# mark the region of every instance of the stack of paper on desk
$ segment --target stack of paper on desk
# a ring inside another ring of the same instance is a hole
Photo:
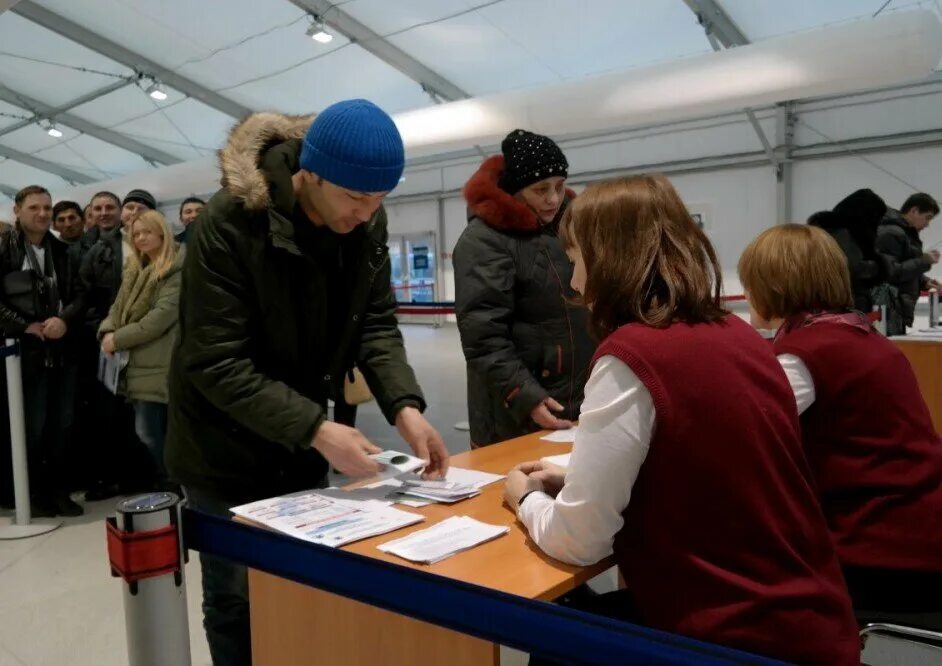
[[[438,495],[432,496],[428,494],[416,495],[422,491],[413,484],[421,480],[419,476],[412,474],[401,474],[397,477],[383,480],[366,487],[371,490],[386,489],[389,498],[398,503],[413,507],[421,507],[432,503],[441,502],[449,503],[477,495],[482,488],[506,477],[502,475],[453,467],[448,470],[446,481],[462,486],[469,486],[475,492],[462,496],[454,496],[450,499]],[[405,485],[407,481],[413,483],[408,489]]]
[[[263,500],[231,508],[233,513],[294,537],[322,545],[335,547],[388,532],[423,521],[423,516],[386,506],[382,502],[358,500],[345,501],[332,493],[323,495],[321,491],[309,491],[302,493]]]
[[[427,529],[415,532],[405,537],[379,545],[378,550],[412,561],[431,564],[442,560],[452,555],[498,537],[510,531],[506,526],[486,524],[466,516],[453,516]]]
[[[480,491],[474,486],[446,480],[428,481],[420,479],[403,479],[402,485],[395,492],[399,494],[446,503],[452,503],[478,495]]]

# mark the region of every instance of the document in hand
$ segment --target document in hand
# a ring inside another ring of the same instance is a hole
[[[429,528],[415,532],[405,537],[379,545],[378,549],[410,561],[430,564],[435,563],[462,551],[491,540],[509,532],[509,527],[483,523],[466,516],[453,516]]]
[[[230,508],[233,513],[294,537],[317,544],[335,547],[388,532],[423,521],[423,516],[386,506],[379,502],[347,501],[322,494],[317,490],[263,500]]]

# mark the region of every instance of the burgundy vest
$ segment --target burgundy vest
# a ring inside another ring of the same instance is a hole
[[[596,358],[611,354],[627,364],[651,393],[656,413],[654,436],[624,514],[625,523],[615,540],[615,555],[630,591],[637,618],[644,625],[796,663],[830,665],[859,663],[857,628],[839,566],[802,450],[794,396],[769,344],[737,316],[728,316],[722,323],[693,325],[675,324],[663,330],[632,323],[622,327],[601,343]]]
[[[815,388],[815,401],[801,416],[804,445],[824,511],[843,565],[942,572],[942,447],[909,362],[902,352],[890,341],[871,329],[838,322],[822,322],[785,332],[776,339],[775,353],[798,356],[810,370]]]

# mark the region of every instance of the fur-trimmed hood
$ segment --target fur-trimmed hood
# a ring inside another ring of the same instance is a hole
[[[298,140],[303,138],[315,115],[294,116],[270,112],[257,112],[249,115],[234,126],[225,145],[219,152],[219,164],[222,175],[221,185],[248,210],[263,210],[272,204],[268,178],[260,163],[264,154],[273,145],[290,140]]]
[[[504,156],[496,155],[485,160],[465,185],[463,193],[469,208],[469,218],[478,217],[491,227],[500,231],[537,232],[542,226],[536,214],[527,206],[499,187],[498,182],[504,167]],[[576,197],[576,193],[567,188],[565,199],[557,217],[558,221],[570,201]]]

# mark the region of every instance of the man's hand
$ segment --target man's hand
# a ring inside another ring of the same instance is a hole
[[[102,350],[109,354],[114,354],[116,350],[114,340],[114,333],[107,333],[102,340],[101,346]]]
[[[354,477],[366,477],[378,474],[381,470],[381,465],[367,456],[371,454],[380,453],[381,449],[368,441],[358,430],[333,422],[325,421],[319,427],[312,443],[313,448],[322,454],[333,467],[342,473]]]
[[[542,487],[542,491],[551,496],[556,497],[565,483],[566,468],[555,464],[542,461],[533,461],[519,464],[513,469],[528,475],[540,483]]]
[[[934,249],[929,251],[926,255],[932,264],[935,264],[939,262],[942,255],[939,250]]]
[[[937,280],[931,278],[927,280],[927,284],[926,288],[931,289],[942,290],[942,284]]]
[[[558,418],[552,414],[550,410],[557,412],[562,412],[565,408],[553,399],[548,397],[535,407],[531,412],[531,419],[541,427],[545,429],[556,430],[572,428],[575,424],[570,421]]]
[[[40,322],[34,322],[27,327],[25,331],[26,334],[31,335],[41,340],[45,340],[43,329],[43,324]]]
[[[449,455],[440,434],[431,426],[417,408],[407,406],[399,411],[396,417],[395,424],[402,438],[409,444],[416,456],[424,460],[426,464],[422,477],[428,479],[442,478],[446,476],[449,464]]]
[[[67,325],[60,317],[51,317],[42,323],[43,329],[43,334],[46,339],[55,340],[62,338],[65,334],[67,330]]]
[[[542,491],[543,487],[540,481],[534,477],[528,475],[519,469],[514,467],[507,475],[504,491],[504,502],[516,512],[521,499],[526,493],[533,491]]]

